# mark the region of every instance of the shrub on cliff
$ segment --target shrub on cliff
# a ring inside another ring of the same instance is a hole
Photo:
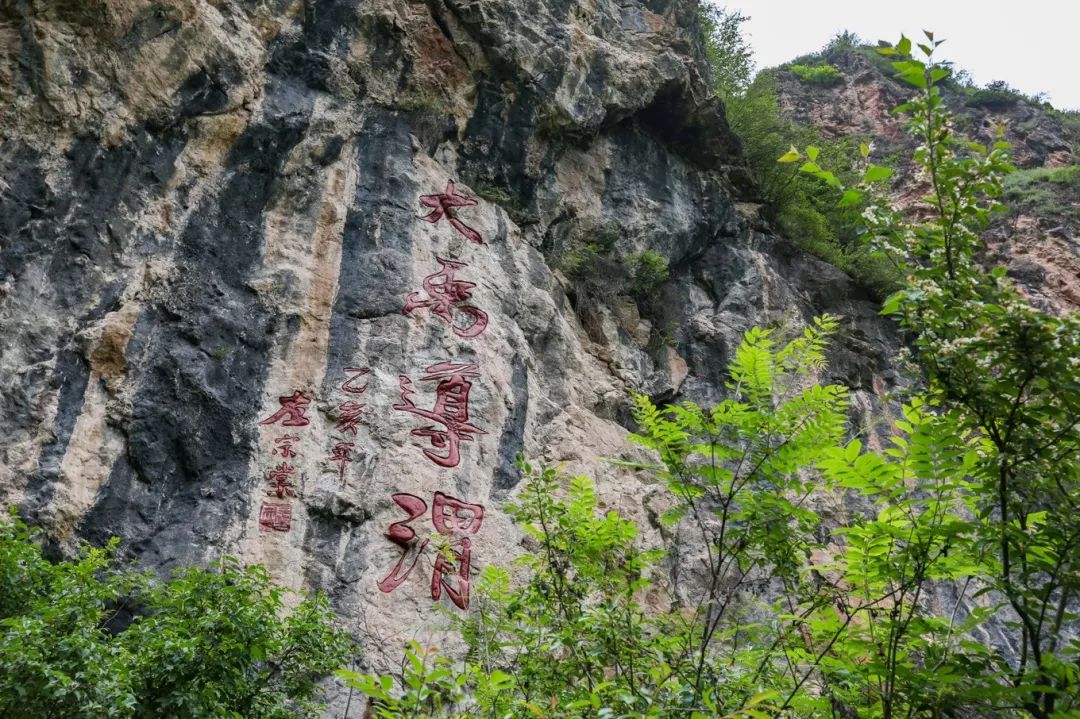
[[[838,68],[829,64],[812,65],[794,64],[787,68],[804,83],[821,87],[831,87],[841,83],[843,78]]]
[[[631,277],[633,292],[638,295],[646,296],[655,290],[668,279],[670,272],[669,263],[666,257],[653,250],[643,250],[645,251],[630,254],[623,258],[624,264]]]
[[[0,522],[0,715],[6,719],[167,717],[180,719],[243,718],[278,719],[319,716],[320,680],[348,660],[351,643],[334,624],[325,597],[307,597],[289,613],[283,607],[283,590],[273,587],[265,570],[226,560],[209,569],[185,569],[165,583],[120,565],[114,559],[115,542],[106,548],[84,548],[75,560],[53,563],[44,558],[33,536],[22,522]]]

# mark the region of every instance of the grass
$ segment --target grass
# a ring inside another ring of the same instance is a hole
[[[1061,168],[1036,168],[1017,171],[1006,176],[1004,183],[1005,198],[1015,211],[1031,211],[1037,214],[1059,216],[1080,222],[1080,166],[1059,167]]]

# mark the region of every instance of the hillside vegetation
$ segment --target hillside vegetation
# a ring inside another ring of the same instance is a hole
[[[764,69],[752,78],[748,68],[741,82],[729,83],[724,72],[716,77],[717,93],[725,98],[729,118],[744,143],[747,159],[768,213],[782,231],[819,256],[845,270],[881,298],[897,287],[896,269],[868,251],[858,236],[860,203],[839,207],[792,167],[774,162],[792,146],[816,145],[825,163],[845,182],[857,175],[857,147],[868,145],[870,161],[895,171],[888,192],[896,204],[916,210],[927,183],[912,159],[922,140],[903,132],[903,117],[892,110],[906,101],[908,89],[896,76],[890,60],[849,32],[839,33],[821,52],[801,57],[779,67]],[[950,73],[938,86],[955,129],[985,146],[1000,140],[1010,142],[1010,160],[1020,169],[1007,179],[1008,211],[986,230],[991,252],[1021,282],[1030,295],[1045,306],[1080,307],[1080,287],[1068,277],[1078,277],[1080,195],[1074,170],[1080,157],[1080,113],[1056,110],[1040,96],[1027,95],[999,81],[979,88],[962,69],[945,64]],[[714,56],[747,58],[727,48],[743,41],[731,30],[725,36],[713,32]],[[720,13],[711,20],[712,26],[740,25],[744,17]]]

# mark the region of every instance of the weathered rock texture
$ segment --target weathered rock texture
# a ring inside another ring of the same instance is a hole
[[[846,316],[846,331],[835,351],[835,372],[853,387],[862,420],[895,379],[887,370],[891,331],[844,275],[769,234],[743,202],[738,143],[706,91],[692,1],[686,0],[306,0],[69,0],[16,0],[0,6],[0,389],[0,497],[48,528],[60,548],[119,535],[127,552],[160,569],[230,554],[265,563],[285,585],[323,590],[370,644],[396,645],[439,617],[429,595],[430,567],[422,567],[390,595],[375,587],[401,554],[383,535],[390,523],[405,518],[390,494],[407,491],[429,501],[436,490],[488,508],[472,549],[474,567],[509,561],[520,538],[498,506],[519,480],[510,463],[518,452],[595,474],[605,503],[645,518],[643,480],[598,458],[624,455],[629,390],[663,399],[715,400],[723,391],[724,366],[743,330],[755,323],[797,325],[824,309]],[[422,456],[424,420],[400,410],[399,374],[412,378],[417,406],[431,408],[433,382],[419,381],[425,368],[444,361],[477,364],[468,419],[484,432],[463,443],[460,466],[443,469]],[[618,255],[650,248],[670,259],[671,278],[645,302],[611,282],[587,287],[554,269],[566,248],[613,227]],[[489,315],[486,333],[462,339],[426,308],[403,315],[404,299],[438,268],[436,256],[463,262],[456,279],[476,283],[471,303]],[[258,520],[280,435],[297,435],[291,531],[261,531]],[[370,367],[364,412],[343,477],[332,459],[346,368]],[[480,204],[456,211],[485,241],[476,245],[444,221],[424,223],[418,196],[443,192],[448,180]],[[307,426],[260,425],[296,390],[311,397]]]

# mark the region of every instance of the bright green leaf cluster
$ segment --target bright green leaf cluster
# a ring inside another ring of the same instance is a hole
[[[225,560],[210,570],[186,569],[167,582],[118,566],[113,558],[116,542],[103,549],[85,548],[76,561],[53,563],[45,559],[25,525],[16,520],[0,522],[0,716],[11,719],[53,717],[173,717],[184,719],[233,717],[275,719],[320,716],[320,681],[348,659],[352,641],[333,622],[325,597],[308,597],[286,614],[280,590],[273,587],[265,570]]]

